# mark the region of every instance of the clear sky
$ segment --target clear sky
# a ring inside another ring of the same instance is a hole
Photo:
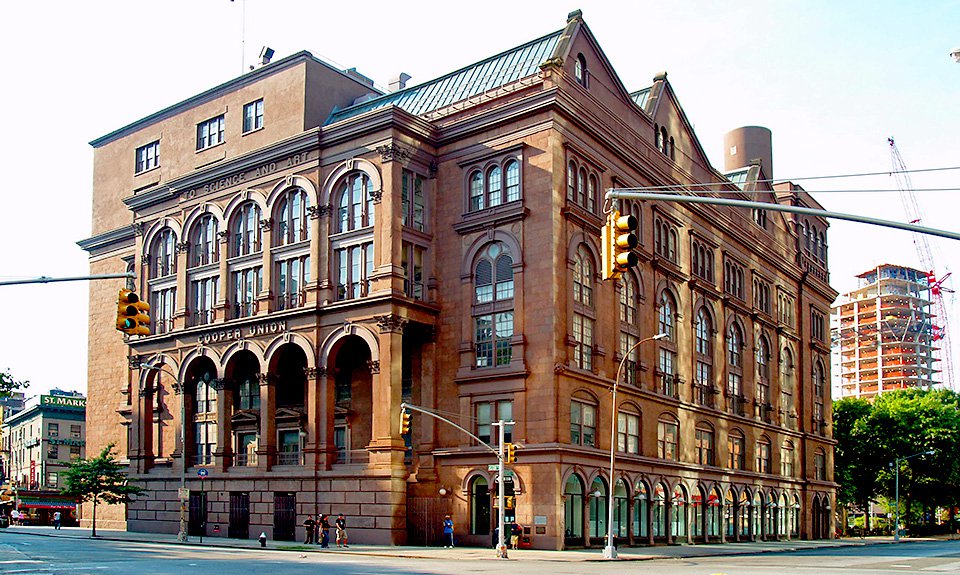
[[[280,0],[91,0],[87,2],[35,0],[8,5],[1,42],[5,79],[0,106],[6,113],[0,134],[0,154],[6,187],[0,236],[0,278],[87,275],[87,256],[74,242],[90,236],[92,157],[89,141],[236,76],[269,44],[279,58],[305,49],[341,68],[354,67],[383,86],[400,71],[412,75],[412,86],[563,27],[568,13],[578,8],[628,90],[647,87],[657,73],[665,70],[711,161],[722,170],[724,132],[743,125],[763,125],[773,130],[775,178],[888,171],[892,165],[886,137],[894,136],[909,169],[960,167],[960,66],[947,55],[960,44],[960,1],[799,1],[625,1],[335,2]],[[88,286],[77,283],[0,287],[0,367],[32,382],[28,396],[56,387],[86,391]],[[920,266],[910,233],[839,222],[833,224],[828,237],[832,285],[842,292],[856,287],[855,275],[881,262]],[[902,221],[908,220],[897,193],[827,193],[832,190],[897,188],[892,176],[800,181],[828,209]],[[927,226],[958,231],[960,170],[912,175],[914,188],[954,188],[946,192],[916,192]],[[936,240],[938,273],[960,269],[960,243]]]

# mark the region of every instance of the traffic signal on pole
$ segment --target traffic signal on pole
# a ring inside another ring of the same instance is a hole
[[[615,210],[608,214],[606,223],[603,227],[601,235],[602,261],[602,280],[616,279],[629,268],[637,265],[639,260],[632,250],[638,245],[638,239],[635,233],[637,226],[637,219],[631,215],[621,216],[619,212]]]
[[[130,335],[150,335],[149,327],[150,319],[148,313],[150,306],[146,303],[141,301],[138,295],[130,289],[120,289],[118,297],[118,307],[116,329]]]
[[[400,416],[400,434],[403,435],[410,433],[411,427],[411,413],[405,409],[401,409]]]
[[[517,447],[516,444],[510,443],[505,443],[505,463],[514,463],[517,461],[516,452]]]
[[[515,507],[515,496],[504,496],[504,508],[507,509],[514,509]]]

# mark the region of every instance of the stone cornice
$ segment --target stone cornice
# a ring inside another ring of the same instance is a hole
[[[331,125],[325,126],[320,130],[320,143],[324,148],[343,143],[351,143],[365,135],[385,130],[396,129],[409,135],[431,146],[436,146],[437,139],[437,129],[433,124],[398,107],[391,105],[371,111]]]
[[[134,241],[135,236],[134,227],[131,223],[131,225],[118,228],[76,242],[79,247],[88,252],[92,252],[124,243]]]

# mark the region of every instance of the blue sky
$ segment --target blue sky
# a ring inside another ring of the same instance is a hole
[[[960,1],[741,1],[603,2],[489,1],[473,6],[451,2],[365,2],[361,11],[356,4],[284,0],[206,0],[54,2],[39,0],[7,8],[5,33],[0,39],[8,88],[0,92],[0,108],[7,111],[0,148],[6,182],[6,219],[0,227],[0,278],[86,275],[87,256],[74,242],[89,236],[93,139],[240,74],[268,44],[279,58],[304,49],[342,68],[354,67],[383,86],[401,70],[422,82],[562,27],[570,10],[579,9],[629,91],[646,87],[658,72],[665,71],[713,164],[722,168],[723,133],[743,125],[764,125],[773,131],[775,178],[886,171],[892,165],[886,137],[894,136],[909,169],[960,166],[960,67],[947,54],[960,44]],[[83,283],[0,287],[0,367],[32,381],[31,394],[55,388],[86,389],[87,286]],[[840,292],[854,288],[856,274],[882,262],[919,265],[910,234],[837,221],[829,232],[831,281]],[[827,209],[901,221],[907,220],[897,193],[829,193],[825,190],[896,188],[892,177],[801,181]],[[958,231],[955,192],[916,192],[928,226]],[[913,175],[914,188],[960,188],[959,170]],[[960,251],[952,241],[937,240],[939,274],[960,268]]]

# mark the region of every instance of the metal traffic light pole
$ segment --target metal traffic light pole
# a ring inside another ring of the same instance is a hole
[[[504,540],[505,522],[505,470],[506,456],[504,452],[505,442],[505,426],[510,425],[515,425],[515,421],[507,421],[501,420],[490,424],[499,428],[499,446],[495,448],[461,426],[437,414],[418,406],[406,403],[401,403],[401,413],[409,409],[437,419],[454,427],[472,438],[497,456],[498,460],[498,533],[497,558],[507,559],[508,556]]]
[[[55,278],[46,276],[41,276],[37,278],[24,279],[20,280],[12,280],[0,281],[0,286],[41,283],[67,282],[70,281],[82,281],[123,278],[134,279],[136,276],[134,272],[124,272],[126,273],[108,274],[101,274],[93,275]]]

